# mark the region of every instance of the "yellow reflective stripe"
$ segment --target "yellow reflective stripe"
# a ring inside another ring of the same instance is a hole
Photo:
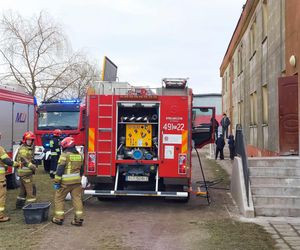
[[[51,152],[51,155],[57,155],[57,152]]]
[[[88,139],[88,151],[90,152],[94,152],[95,150],[95,128],[89,128]]]
[[[188,131],[186,130],[185,129],[182,133],[182,146],[181,153],[187,153],[188,147]]]
[[[63,177],[62,180],[65,181],[79,180],[82,178],[79,176],[75,176],[77,177]]]
[[[82,215],[83,213],[83,211],[75,211],[75,214],[78,215]]]
[[[61,178],[63,177],[55,175],[55,180],[59,180],[59,181],[63,179]]]
[[[18,173],[32,173],[32,170],[28,169],[18,169]]]
[[[60,152],[60,149],[58,148],[57,147],[56,152]]]
[[[62,175],[63,179],[65,177],[69,177],[80,176],[80,174],[78,173],[74,173],[72,174],[66,174]]]
[[[36,200],[36,198],[31,198],[26,200],[28,202],[35,202]]]
[[[70,161],[81,161],[81,156],[76,154],[72,155],[70,155]]]
[[[6,154],[3,154],[0,158],[2,160],[10,157],[5,153]]]
[[[5,207],[0,207],[0,212],[3,212],[5,209]]]
[[[64,215],[64,211],[55,211],[55,214],[58,215]]]
[[[51,139],[49,142],[50,147],[53,147],[54,143],[53,139],[52,141]]]

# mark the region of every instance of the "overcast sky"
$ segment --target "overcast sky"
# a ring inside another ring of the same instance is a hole
[[[62,25],[72,45],[73,49],[85,51],[91,59],[96,60],[101,67],[104,55],[108,56],[118,67],[118,74],[120,81],[126,81],[135,85],[160,86],[162,77],[189,77],[189,86],[193,88],[193,93],[221,93],[221,79],[219,75],[219,68],[241,13],[242,7],[246,0],[0,0],[0,6],[3,11],[11,9],[18,12],[26,18],[38,13],[42,10],[46,10],[56,21]]]

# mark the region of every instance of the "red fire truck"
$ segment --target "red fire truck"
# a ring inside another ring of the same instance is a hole
[[[56,129],[60,129],[62,132],[62,138],[67,136],[71,136],[75,138],[77,145],[77,149],[81,152],[83,152],[83,147],[85,143],[85,106],[80,100],[77,99],[73,100],[58,100],[54,101],[42,102],[38,107],[36,112],[35,121],[35,125],[34,129],[36,137],[35,159],[43,162],[44,167],[46,171],[50,170],[50,148],[49,142],[53,135],[53,131]]]
[[[2,134],[0,144],[8,153],[11,158],[19,145],[21,140],[24,133],[29,130],[33,130],[34,112],[34,98],[23,91],[19,88],[0,86],[0,107],[1,111],[0,128],[0,133]],[[14,188],[18,187],[18,178],[15,173],[13,168],[9,168],[6,175],[7,179],[7,184],[8,188]]]
[[[193,119],[202,113],[214,117],[214,108],[204,107],[192,108],[192,90],[186,86],[187,79],[163,79],[163,86],[156,89],[133,87],[125,83],[103,83],[95,86],[87,97],[87,126],[86,168],[85,173],[94,190],[85,190],[85,193],[95,195],[100,199],[111,198],[117,196],[161,196],[188,201],[191,182],[191,170],[192,166],[191,157],[192,145],[199,148],[206,144],[213,142],[213,127],[210,123],[200,124],[194,128]]]

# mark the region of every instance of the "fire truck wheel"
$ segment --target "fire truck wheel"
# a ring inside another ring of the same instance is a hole
[[[15,172],[6,176],[7,184],[7,188],[10,189],[15,189],[19,187],[20,185],[20,179]]]
[[[51,161],[49,160],[43,160],[43,164],[45,172],[50,172],[50,167]]]

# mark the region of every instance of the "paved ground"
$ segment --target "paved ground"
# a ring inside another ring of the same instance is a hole
[[[300,250],[300,218],[286,217],[258,217],[251,219],[241,217],[240,220],[242,221],[255,223],[263,226],[266,231],[271,234],[276,241],[277,242],[276,247],[283,250],[287,249]],[[219,165],[226,170],[226,171],[230,176],[233,162],[227,157],[228,153],[225,147],[225,160],[218,160]]]

